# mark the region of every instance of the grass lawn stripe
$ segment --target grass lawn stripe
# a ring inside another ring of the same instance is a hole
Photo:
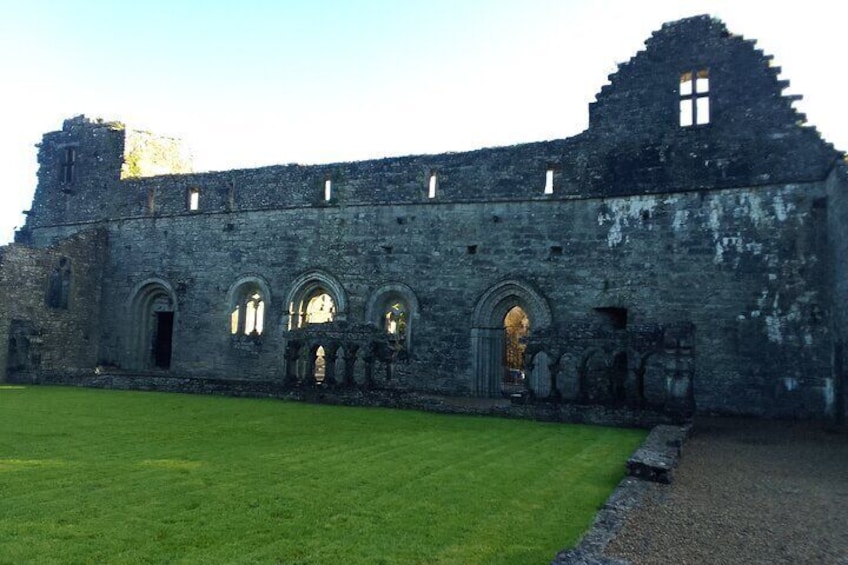
[[[639,431],[379,409],[320,406],[270,400],[39,387],[9,390],[0,387],[0,563],[222,563],[546,563],[560,547],[577,539],[623,473],[623,462],[646,435]]]

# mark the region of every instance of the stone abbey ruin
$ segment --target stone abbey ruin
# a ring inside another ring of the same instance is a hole
[[[845,347],[848,324],[848,179],[844,158],[794,109],[770,57],[708,15],[665,24],[646,41],[645,48],[619,67],[589,107],[589,129],[571,138],[464,152],[310,166],[292,165],[192,174],[176,141],[81,116],[70,119],[40,143],[38,183],[27,221],[12,244],[0,249],[0,365],[6,382],[64,383],[186,390],[325,391],[389,391],[396,395],[510,397],[524,405],[590,406],[683,415],[701,412],[841,420],[845,419]]]

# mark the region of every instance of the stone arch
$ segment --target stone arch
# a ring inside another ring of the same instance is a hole
[[[292,283],[285,304],[287,308],[283,322],[283,327],[292,330],[306,325],[306,311],[309,301],[314,297],[322,293],[328,294],[334,303],[335,309],[333,319],[341,321],[346,319],[347,309],[347,299],[344,288],[338,280],[330,274],[320,270],[312,270],[298,276]]]
[[[131,321],[127,338],[127,358],[129,368],[138,370],[153,369],[169,369],[171,364],[173,335],[173,331],[176,326],[177,306],[176,296],[172,286],[166,280],[158,278],[150,278],[136,285],[130,293],[128,307]]]
[[[547,301],[542,294],[529,284],[515,280],[504,280],[494,285],[484,292],[477,301],[472,314],[471,342],[472,372],[474,379],[474,391],[479,396],[499,396],[503,377],[504,319],[507,313],[516,306],[521,307],[529,318],[531,332],[549,327],[552,323],[552,314]]]
[[[226,315],[231,334],[238,335],[254,333],[258,335],[262,333],[270,311],[271,301],[270,287],[265,279],[257,275],[245,275],[236,280],[228,291],[226,301]],[[259,295],[262,306],[261,321],[260,314],[254,313],[257,322],[250,324],[254,331],[250,331],[250,327],[246,326],[246,312],[250,298],[257,294]]]
[[[366,322],[386,331],[386,315],[388,310],[393,303],[399,302],[404,305],[407,318],[406,323],[403,339],[405,349],[411,350],[413,341],[413,332],[418,322],[420,314],[419,303],[414,291],[408,286],[402,283],[389,283],[383,285],[372,293],[366,305]]]
[[[532,285],[515,280],[505,280],[496,284],[483,293],[476,303],[472,316],[472,327],[499,327],[506,313],[515,306],[521,306],[525,311],[533,324],[534,328],[540,329],[549,327],[552,323],[552,314],[547,301]]]

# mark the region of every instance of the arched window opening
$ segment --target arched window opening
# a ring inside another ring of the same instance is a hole
[[[327,292],[320,290],[308,300],[305,315],[305,324],[319,324],[332,322],[335,316],[336,310],[336,306],[331,296]]]
[[[70,261],[65,257],[61,257],[48,278],[48,289],[46,297],[46,305],[51,308],[62,309],[68,309],[69,301],[69,295],[71,280],[71,270]]]
[[[525,364],[524,354],[526,347],[526,338],[529,333],[530,325],[528,316],[520,306],[515,306],[507,312],[503,321],[505,334],[504,345],[504,370],[503,385],[508,386],[523,385],[525,378],[524,368]]]
[[[403,350],[407,353],[411,352],[414,338],[413,333],[418,320],[419,305],[413,290],[403,283],[392,282],[383,285],[374,291],[370,296],[366,305],[366,319],[367,323],[379,329],[386,334],[394,349],[398,351]]]
[[[230,316],[230,333],[234,336],[241,335],[255,337],[261,336],[264,330],[264,321],[267,299],[260,285],[254,281],[249,281],[237,286],[232,296]]]
[[[405,340],[406,338],[408,319],[408,309],[405,303],[401,301],[391,301],[384,315],[385,329],[387,333],[399,340]]]
[[[261,335],[264,325],[264,302],[257,291],[249,296],[245,306],[245,324],[244,331],[245,335],[253,335],[251,334]]]
[[[319,346],[316,351],[315,356],[314,371],[313,375],[316,383],[321,383],[325,380],[326,374],[326,364],[325,351],[323,346]]]

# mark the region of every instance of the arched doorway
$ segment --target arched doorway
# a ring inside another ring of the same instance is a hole
[[[509,368],[507,361],[508,339],[514,338],[519,345],[531,330],[543,329],[551,325],[552,318],[550,309],[545,298],[529,284],[513,280],[507,280],[496,284],[486,291],[478,300],[473,313],[471,335],[471,355],[474,393],[480,396],[496,397],[501,395],[505,377]],[[510,364],[517,370],[519,361],[523,363],[523,350],[516,347],[511,354]],[[507,333],[507,322],[515,327]],[[525,325],[527,332],[521,335],[521,330]]]
[[[136,370],[155,369],[169,369],[171,365],[173,336],[175,324],[175,301],[173,291],[167,282],[160,280],[151,280],[139,285],[133,294],[130,304],[132,322],[128,339],[128,350],[129,366]]]
[[[504,317],[504,349],[503,353],[504,359],[504,367],[502,385],[502,391],[506,393],[518,392],[524,389],[525,374],[524,370],[525,362],[526,338],[530,330],[530,321],[525,311],[519,306],[513,306]]]

